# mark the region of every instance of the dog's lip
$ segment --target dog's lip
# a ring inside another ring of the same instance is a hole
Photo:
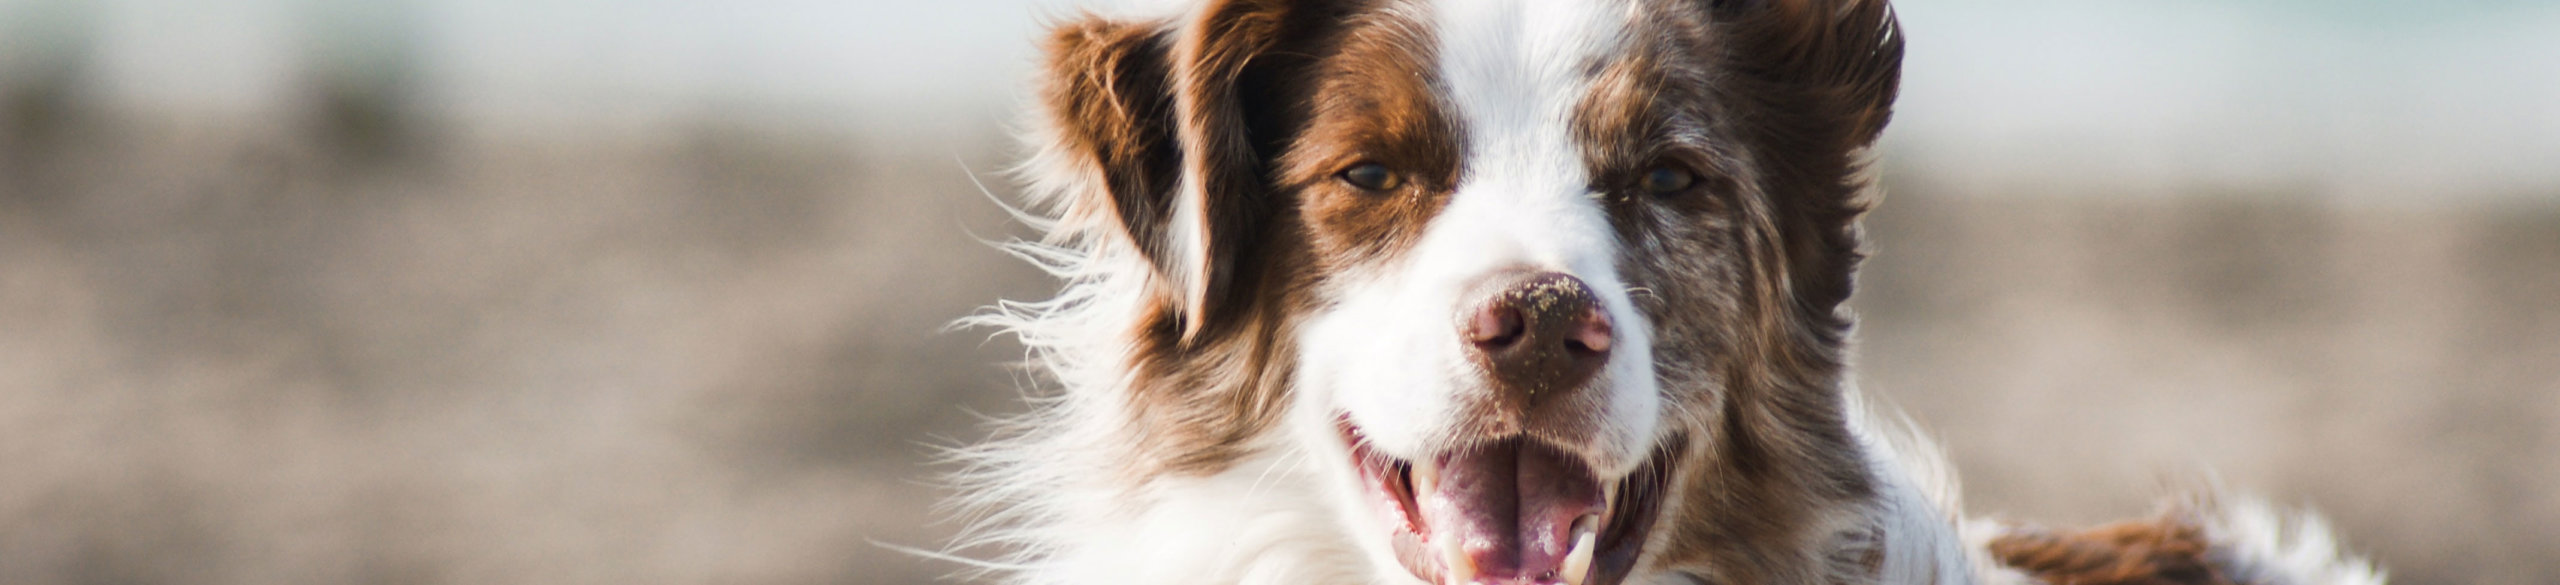
[[[1536,575],[1508,576],[1482,575],[1472,566],[1451,570],[1453,562],[1473,564],[1450,542],[1433,543],[1434,527],[1427,523],[1416,488],[1415,463],[1374,451],[1361,430],[1345,416],[1337,417],[1337,426],[1350,449],[1353,466],[1358,469],[1375,514],[1381,519],[1399,563],[1419,579],[1440,585],[1453,583],[1617,585],[1626,579],[1643,549],[1668,492],[1669,468],[1676,463],[1685,441],[1676,436],[1661,440],[1642,466],[1620,477],[1599,480],[1606,497],[1588,547],[1578,567],[1569,560],[1563,566],[1588,568],[1579,580],[1551,571]]]

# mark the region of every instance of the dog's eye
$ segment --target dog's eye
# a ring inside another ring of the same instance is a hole
[[[1339,175],[1342,180],[1362,189],[1373,191],[1384,191],[1400,187],[1403,181],[1400,176],[1382,164],[1374,163],[1362,163],[1345,170]]]
[[[1696,177],[1689,171],[1675,166],[1657,166],[1647,171],[1639,180],[1639,188],[1650,195],[1661,196],[1675,195],[1688,189],[1695,183]]]

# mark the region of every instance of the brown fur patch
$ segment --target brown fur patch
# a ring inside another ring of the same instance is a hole
[[[1066,224],[1110,226],[1097,231],[1133,247],[1156,264],[1159,271],[1171,271],[1174,259],[1168,234],[1181,153],[1174,141],[1167,55],[1171,35],[1160,23],[1122,22],[1088,17],[1059,25],[1052,30],[1044,48],[1046,73],[1041,89],[1045,118],[1053,125],[1055,137],[1081,168],[1097,175],[1102,192],[1070,200],[1060,219]]]
[[[2200,527],[2165,517],[2159,520],[2124,522],[2073,532],[2030,531],[2003,536],[1990,543],[1989,550],[1999,562],[2022,571],[2049,585],[2230,585],[2234,584],[2209,562],[2210,546]]]
[[[1835,345],[1846,332],[1847,318],[1834,310],[1851,295],[1851,276],[1861,255],[1855,221],[1868,204],[1857,197],[1869,185],[1859,174],[1858,152],[1874,142],[1890,118],[1891,105],[1897,94],[1903,45],[1894,13],[1885,0],[1764,0],[1725,2],[1716,10],[1721,32],[1729,33],[1719,49],[1730,59],[1732,75],[1715,86],[1728,101],[1749,104],[1745,131],[1757,156],[1766,162],[1775,203],[1781,206],[1791,293],[1819,334]]]
[[[1198,221],[1203,257],[1186,271],[1168,275],[1178,286],[1177,308],[1182,309],[1181,333],[1188,339],[1235,320],[1236,311],[1246,310],[1257,284],[1237,278],[1255,272],[1241,265],[1252,261],[1274,234],[1268,231],[1276,214],[1287,208],[1269,179],[1272,161],[1303,125],[1306,98],[1312,87],[1310,71],[1320,56],[1334,52],[1336,23],[1351,10],[1346,1],[1224,0],[1211,2],[1176,41],[1173,56],[1176,135],[1185,152],[1181,169],[1198,201],[1197,218],[1175,218],[1179,221]]]
[[[1722,2],[1709,11],[1689,2],[1643,2],[1626,58],[1597,67],[1594,92],[1576,113],[1575,130],[1629,252],[1620,267],[1630,283],[1644,288],[1637,305],[1654,321],[1655,361],[1663,385],[1695,442],[1679,471],[1679,497],[1657,533],[1652,566],[1726,584],[1840,582],[1872,577],[1873,527],[1854,524],[1874,488],[1844,417],[1840,382],[1848,318],[1838,311],[1859,256],[1855,220],[1865,206],[1856,197],[1867,186],[1854,155],[1877,137],[1896,82],[1900,51],[1890,11],[1877,0],[1790,1]],[[1686,167],[1701,179],[1692,192],[1663,200],[1630,190],[1631,177],[1663,163]]]
[[[1330,3],[1263,0],[1229,0],[1211,3],[1175,42],[1172,63],[1176,137],[1184,152],[1182,172],[1196,185],[1206,257],[1187,281],[1189,290],[1139,323],[1131,360],[1134,374],[1127,403],[1144,473],[1208,474],[1223,470],[1244,454],[1285,409],[1293,364],[1292,317],[1304,311],[1303,230],[1290,206],[1267,180],[1271,158],[1303,122],[1304,110],[1296,105],[1312,86],[1308,66],[1333,43],[1320,23],[1339,16]]]
[[[1132,477],[1215,473],[1244,455],[1287,406],[1293,319],[1304,312],[1313,262],[1296,193],[1272,180],[1281,153],[1307,130],[1323,72],[1337,77],[1383,70],[1396,55],[1331,60],[1347,46],[1341,25],[1358,7],[1347,1],[1224,0],[1211,2],[1191,22],[1117,22],[1088,18],[1056,26],[1049,44],[1045,113],[1062,146],[1101,179],[1098,191],[1075,194],[1063,215],[1069,224],[1112,233],[1102,245],[1131,245],[1152,264],[1148,307],[1127,332],[1131,375],[1120,403],[1125,405]],[[1196,222],[1204,248],[1198,258],[1183,258],[1171,237],[1177,223]],[[1412,99],[1378,95],[1381,111],[1412,111]],[[1415,153],[1432,145],[1427,140],[1394,142],[1393,152]],[[1183,197],[1197,197],[1196,217],[1181,217]]]
[[[1290,145],[1275,176],[1283,189],[1297,193],[1320,265],[1310,268],[1331,274],[1354,264],[1381,261],[1411,246],[1457,185],[1462,141],[1457,120],[1436,89],[1434,40],[1423,24],[1408,19],[1420,9],[1368,12],[1347,22],[1340,50],[1320,66],[1307,129]],[[1384,165],[1401,180],[1393,190],[1370,191],[1345,183],[1338,174],[1363,162]]]

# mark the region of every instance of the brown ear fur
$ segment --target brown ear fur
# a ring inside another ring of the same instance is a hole
[[[1113,21],[1090,16],[1054,27],[1044,49],[1046,77],[1042,86],[1043,112],[1060,146],[1081,170],[1097,175],[1099,192],[1072,193],[1060,218],[1071,225],[1090,225],[1107,237],[1116,237],[1148,259],[1160,274],[1177,270],[1168,232],[1182,156],[1173,131],[1170,63],[1171,33],[1162,23]]]
[[[1747,86],[1728,95],[1754,102],[1749,126],[1757,150],[1772,169],[1771,192],[1784,220],[1782,235],[1788,260],[1788,279],[1797,308],[1826,342],[1838,342],[1848,324],[1835,310],[1852,293],[1851,275],[1860,257],[1856,219],[1868,206],[1859,196],[1868,186],[1859,154],[1876,140],[1888,120],[1897,93],[1903,48],[1896,17],[1884,0],[1730,0],[1716,5],[1717,18],[1736,36],[1726,44],[1730,61]]]
[[[1164,473],[1213,473],[1236,459],[1279,415],[1287,382],[1285,308],[1301,286],[1290,281],[1297,248],[1290,209],[1266,177],[1276,152],[1300,125],[1304,70],[1314,57],[1318,19],[1333,18],[1322,0],[1216,0],[1201,8],[1189,22],[1120,22],[1089,18],[1057,26],[1049,41],[1045,113],[1069,164],[1084,165],[1088,184],[1068,193],[1061,219],[1067,237],[1102,238],[1088,245],[1129,245],[1149,262],[1148,306],[1130,331],[1126,409],[1133,428],[1144,429],[1131,444],[1135,478]]]
[[[1884,127],[1898,83],[1901,46],[1893,14],[1883,0],[1701,0],[1711,8],[1709,57],[1721,74],[1708,85],[1745,157],[1758,198],[1745,199],[1738,242],[1746,259],[1745,324],[1740,334],[1754,339],[1732,348],[1723,420],[1691,473],[1684,498],[1706,503],[1686,507],[1661,558],[1705,568],[1721,583],[1851,582],[1875,571],[1872,533],[1826,529],[1825,512],[1849,509],[1877,489],[1847,422],[1841,383],[1850,318],[1838,309],[1851,293],[1851,276],[1860,257],[1856,219],[1867,208],[1860,196],[1869,186],[1860,157]],[[1824,539],[1821,557],[1804,557],[1811,539]]]
[[[1067,215],[1072,219],[1098,219],[1106,213],[1155,270],[1155,292],[1179,320],[1179,331],[1186,342],[1222,327],[1241,309],[1252,272],[1241,267],[1252,260],[1277,203],[1265,177],[1283,119],[1293,114],[1280,96],[1280,86],[1306,59],[1279,49],[1307,35],[1322,3],[1281,0],[1227,0],[1211,3],[1183,27],[1161,22],[1117,22],[1091,17],[1056,27],[1048,44],[1047,114],[1061,141],[1098,169],[1104,192],[1110,201],[1071,201]]]

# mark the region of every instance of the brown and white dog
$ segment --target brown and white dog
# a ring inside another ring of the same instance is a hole
[[[985,563],[1021,583],[1761,583],[2182,582],[2379,583],[2362,562],[2339,557],[2320,529],[2263,511],[2205,507],[2087,533],[2057,534],[1959,522],[1950,479],[1931,448],[1863,405],[1843,373],[1852,273],[1861,256],[1857,221],[1872,187],[1863,158],[1890,116],[1903,48],[1893,15],[1883,0],[1212,0],[1168,16],[1083,17],[1058,25],[1048,39],[1035,157],[1026,168],[1046,239],[1013,248],[1066,280],[1053,300],[1005,304],[980,320],[1019,334],[1050,391],[993,442],[969,451],[962,505],[979,519],[958,547],[1006,551]]]

